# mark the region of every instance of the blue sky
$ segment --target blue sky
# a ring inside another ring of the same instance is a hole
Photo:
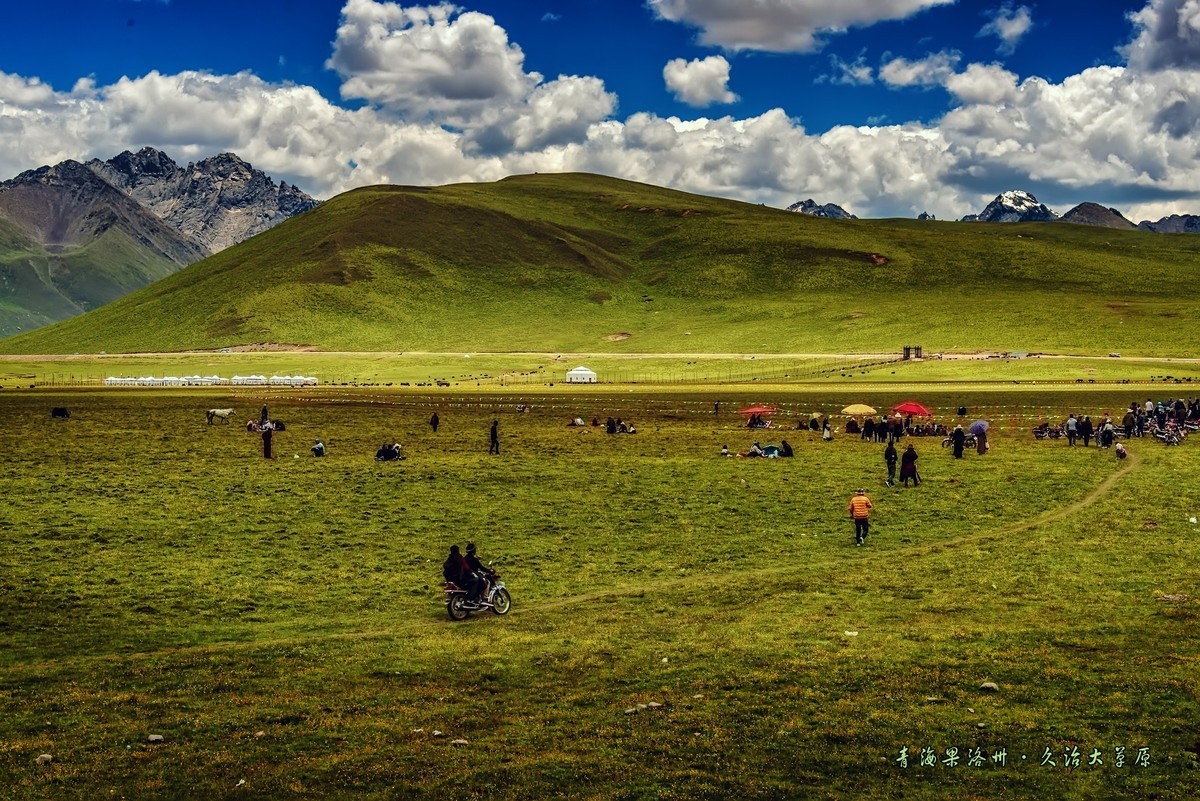
[[[809,197],[843,205],[861,216],[912,216],[925,209],[945,218],[975,212],[1003,189],[1026,188],[1060,212],[1085,199],[1116,206],[1136,220],[1200,208],[1200,0],[1095,0],[1089,3],[933,0],[491,0],[423,6],[365,0],[50,0],[5,8],[6,46],[0,53],[0,177],[66,158],[107,158],[125,149],[155,145],[182,162],[229,150],[321,197],[370,182],[437,183],[495,179],[523,171],[583,170],[779,206]]]

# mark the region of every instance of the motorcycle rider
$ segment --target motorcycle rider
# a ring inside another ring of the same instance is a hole
[[[473,575],[477,580],[477,592],[475,596],[470,596],[471,600],[478,600],[482,598],[486,598],[493,572],[481,562],[477,555],[475,543],[469,542],[466,547],[466,555],[465,560]]]
[[[479,582],[475,577],[468,561],[462,555],[458,545],[451,545],[448,557],[443,566],[443,575],[446,581],[451,582],[466,590],[468,598],[472,598],[477,591]]]

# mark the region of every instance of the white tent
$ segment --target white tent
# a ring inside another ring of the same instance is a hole
[[[593,371],[583,366],[579,366],[566,372],[566,383],[597,383],[597,374]]]

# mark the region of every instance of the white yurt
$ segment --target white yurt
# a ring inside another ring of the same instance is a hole
[[[566,374],[566,383],[597,383],[597,373],[584,366],[579,366],[570,370]]]

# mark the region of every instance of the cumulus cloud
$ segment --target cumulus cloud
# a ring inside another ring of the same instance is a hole
[[[594,77],[560,76],[557,80],[541,85],[521,102],[497,107],[482,114],[479,121],[466,131],[465,141],[468,151],[485,154],[501,154],[512,151],[531,151],[585,139],[590,126],[614,113],[617,97],[605,90],[603,82]]]
[[[1176,68],[1196,70],[1200,65],[1200,0],[1151,0],[1142,10],[1130,14],[1129,18],[1135,27],[1135,35],[1132,41],[1120,50],[1132,68],[1149,71]]]
[[[403,7],[395,3],[370,0],[346,0],[334,45],[334,52],[326,64],[342,77],[341,95],[347,99],[362,99],[407,116],[425,115],[457,124],[495,103],[521,100],[542,81],[541,74],[524,72],[524,53],[518,45],[509,42],[507,32],[486,14],[461,10],[449,4],[427,7]]]
[[[660,18],[700,28],[702,43],[732,50],[759,50],[777,52],[811,52],[822,48],[821,35],[842,32],[851,27],[868,26],[881,21],[903,19],[926,9],[955,2],[952,0],[794,0],[648,0],[648,4]]]
[[[962,56],[955,51],[942,51],[918,60],[910,60],[903,58],[895,58],[883,64],[879,70],[879,77],[882,82],[892,87],[931,86],[943,85],[954,74],[955,68]]]
[[[976,34],[980,37],[995,35],[1001,41],[997,51],[1002,54],[1010,54],[1014,52],[1018,43],[1033,26],[1032,14],[1028,7],[1022,6],[1014,9],[1011,3],[1005,3],[992,16],[991,20]]]
[[[716,55],[690,61],[678,57],[668,62],[663,71],[663,76],[667,87],[677,99],[692,106],[702,107],[718,103],[734,103],[739,97],[727,88],[730,77],[730,64],[723,56]]]

